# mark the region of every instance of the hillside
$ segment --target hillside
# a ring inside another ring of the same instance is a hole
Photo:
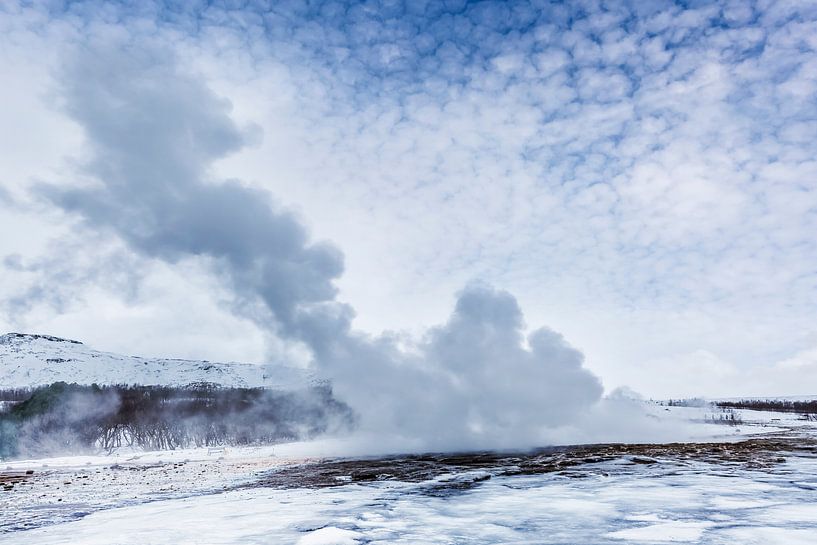
[[[306,370],[280,365],[259,365],[240,363],[217,363],[206,361],[136,357],[97,351],[78,341],[43,335],[10,333],[0,336],[0,388],[32,387],[60,381],[82,384],[124,384],[184,386],[204,382],[213,383],[228,387],[262,387],[280,389],[294,389],[314,385],[320,382],[312,373]]]

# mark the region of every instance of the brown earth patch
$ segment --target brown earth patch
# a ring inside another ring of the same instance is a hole
[[[518,453],[485,452],[450,454],[430,454],[373,458],[325,460],[278,469],[264,473],[256,481],[242,485],[238,488],[270,487],[275,488],[320,488],[379,481],[423,482],[450,474],[472,473],[473,478],[453,478],[447,481],[454,488],[467,488],[495,476],[531,475],[563,472],[566,476],[577,477],[587,476],[581,470],[600,463],[618,461],[617,467],[625,471],[627,466],[660,467],[697,462],[702,462],[743,469],[769,470],[784,462],[787,455],[817,456],[817,442],[801,438],[757,438],[738,442],[650,444],[608,444],[545,448]]]

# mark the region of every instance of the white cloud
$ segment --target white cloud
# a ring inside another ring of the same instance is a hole
[[[217,162],[214,173],[268,189],[299,211],[317,238],[332,239],[346,254],[346,273],[340,280],[341,296],[358,310],[357,324],[367,330],[415,328],[444,319],[456,290],[476,276],[514,291],[533,323],[549,323],[587,353],[588,365],[614,386],[640,368],[638,390],[662,389],[662,373],[648,362],[672,360],[674,354],[715,354],[741,369],[777,361],[801,349],[815,329],[817,260],[817,174],[813,120],[815,116],[814,15],[806,6],[788,3],[655,9],[645,6],[631,19],[622,5],[603,13],[592,1],[569,28],[563,8],[521,9],[515,24],[496,6],[430,20],[408,13],[381,21],[357,9],[324,19],[282,6],[267,15],[210,8],[191,24],[192,13],[176,19],[156,17],[154,8],[114,17],[117,7],[75,6],[73,15],[8,5],[1,21],[8,82],[0,115],[4,125],[32,119],[32,126],[7,142],[13,152],[3,185],[19,196],[34,178],[72,184],[63,158],[80,154],[76,128],[49,105],[50,75],[64,48],[88,41],[149,41],[176,52],[189,69],[202,73],[218,95],[230,98],[236,123],[256,122],[264,128],[264,143]],[[25,244],[0,240],[4,253],[39,254],[69,227],[46,227],[55,220],[16,210],[13,225],[25,225]],[[229,313],[214,307],[210,312],[229,322]],[[248,332],[247,346],[256,347],[257,332]],[[240,357],[259,353],[250,347],[236,352]],[[201,349],[220,351],[219,340]]]

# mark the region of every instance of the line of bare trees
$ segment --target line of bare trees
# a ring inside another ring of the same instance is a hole
[[[277,391],[259,388],[222,388],[207,383],[182,388],[165,386],[92,386],[56,383],[29,392],[26,398],[7,408],[0,415],[0,456],[37,455],[59,452],[136,447],[148,450],[174,449],[195,446],[237,445],[280,442],[306,438],[351,427],[355,421],[349,407],[334,398],[330,386],[318,386],[297,391]],[[0,391],[0,399],[11,399],[10,393]]]
[[[811,414],[817,414],[817,400],[806,400],[802,401],[758,399],[747,399],[736,401],[723,401],[717,402],[717,406],[724,408],[742,409],[792,413]]]

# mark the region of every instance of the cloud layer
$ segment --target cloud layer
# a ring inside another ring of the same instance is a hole
[[[532,321],[553,324],[588,353],[588,364],[612,385],[627,383],[654,395],[691,394],[723,383],[688,380],[676,390],[661,379],[682,361],[753,374],[814,348],[817,292],[817,209],[815,40],[817,14],[811,4],[795,2],[677,3],[581,2],[568,5],[532,2],[312,4],[278,2],[237,8],[216,2],[179,8],[162,3],[128,6],[79,2],[68,5],[4,5],[1,19],[7,81],[39,89],[45,103],[62,103],[71,86],[55,92],[48,82],[65,49],[116,50],[121,58],[100,58],[101,64],[137,62],[129,57],[171,55],[214,90],[200,95],[184,81],[167,81],[192,100],[150,105],[179,120],[198,101],[210,105],[214,122],[226,109],[218,95],[232,100],[230,118],[212,134],[182,146],[195,164],[179,167],[182,178],[201,179],[199,168],[211,168],[214,180],[238,176],[248,195],[263,188],[302,213],[318,238],[329,238],[346,254],[344,276],[331,250],[303,239],[301,250],[325,254],[313,267],[312,307],[334,298],[334,285],[359,313],[354,322],[371,333],[445,321],[452,294],[475,276],[515,292]],[[79,190],[75,171],[60,164],[60,154],[82,156],[76,133],[32,106],[33,97],[8,86],[4,103],[21,106],[28,123],[18,123],[11,106],[3,123],[56,127],[28,138],[24,129],[3,145],[10,152],[6,203],[25,195],[34,178],[60,181],[54,197],[70,209],[70,194]],[[175,218],[124,218],[109,228],[154,258],[177,260],[197,243],[172,236],[148,241],[150,230],[175,221],[208,238],[206,225],[192,228],[190,215],[177,210]],[[246,272],[237,253],[202,252],[226,268],[234,287],[257,283],[263,272]],[[184,266],[181,285],[195,266],[184,259],[159,273],[143,262],[144,274],[160,285]],[[87,217],[109,214],[114,201],[135,196],[106,187]],[[8,243],[3,252],[23,255],[16,263],[32,267],[40,245]],[[13,319],[54,327],[44,312],[17,305]],[[15,286],[37,285],[46,293],[50,283],[17,267]],[[141,141],[158,165],[143,161],[141,177],[173,158]],[[309,312],[344,317],[334,325],[346,329],[352,314],[342,305]],[[88,163],[86,191],[106,166]],[[220,189],[201,189],[202,206],[221,198]],[[283,311],[275,327],[305,328]],[[174,207],[173,195],[151,185],[150,194]],[[289,304],[270,287],[268,298],[282,310]],[[243,299],[243,316],[265,313]],[[799,386],[817,390],[813,372]],[[253,251],[271,241],[249,240],[246,248]],[[213,325],[228,320],[209,308]],[[264,128],[261,143],[252,125]],[[292,217],[278,206],[275,217]],[[171,124],[167,135],[181,136]]]

